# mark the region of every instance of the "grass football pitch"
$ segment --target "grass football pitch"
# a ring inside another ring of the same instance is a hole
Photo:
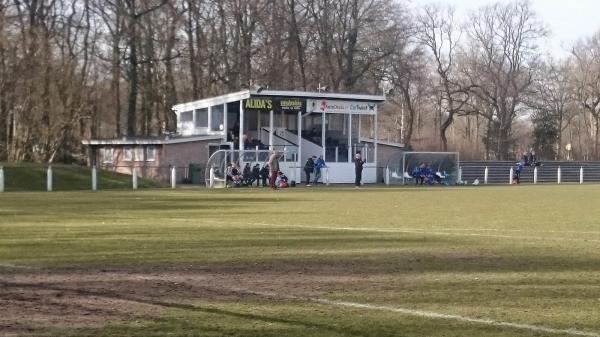
[[[0,336],[464,336],[600,336],[600,186],[590,185],[449,188],[303,188],[275,191],[264,189],[103,191],[0,193]]]

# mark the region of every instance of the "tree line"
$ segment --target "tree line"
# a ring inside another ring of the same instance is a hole
[[[573,43],[568,57],[556,58],[543,53],[540,47],[550,34],[526,0],[483,7],[459,19],[451,8],[437,5],[414,5],[392,0],[0,0],[0,161],[74,162],[86,159],[81,139],[129,136],[155,136],[174,131],[177,123],[171,109],[174,104],[256,86],[278,89],[314,91],[320,86],[328,86],[332,92],[356,92],[386,95],[387,101],[380,114],[380,139],[401,142],[416,150],[460,150],[462,158],[511,159],[526,148],[533,147],[546,159],[600,159],[600,33]],[[573,151],[565,152],[565,144],[571,144]]]

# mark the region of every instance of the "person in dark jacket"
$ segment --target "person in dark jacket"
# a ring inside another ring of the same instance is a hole
[[[260,166],[261,165],[257,164],[252,168],[252,181],[251,186],[255,180],[256,182],[258,187],[260,183],[260,175],[261,177],[260,170]]]
[[[357,152],[355,156],[355,186],[356,188],[360,188],[361,184],[363,167],[365,162],[363,159],[360,151],[357,151]]]
[[[267,186],[267,180],[269,177],[269,172],[270,170],[268,164],[265,164],[260,171],[260,177],[262,182],[262,186],[264,187]]]
[[[313,173],[315,164],[314,165],[314,160],[315,156],[311,157],[309,157],[306,162],[304,167],[304,171],[306,175],[306,186],[310,186],[311,173],[312,174]]]
[[[520,175],[524,167],[523,162],[519,162],[515,164],[515,168],[513,178],[513,184],[520,184]]]

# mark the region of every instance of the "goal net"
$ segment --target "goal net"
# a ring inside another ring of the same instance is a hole
[[[441,184],[448,185],[453,185],[457,183],[459,179],[459,153],[455,152],[404,152],[390,158],[387,165],[386,174],[386,183],[392,185],[402,185],[414,183],[414,175],[415,169],[421,166],[428,166],[434,175],[440,177]]]

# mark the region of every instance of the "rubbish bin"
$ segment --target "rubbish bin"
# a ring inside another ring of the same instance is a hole
[[[189,174],[190,180],[192,184],[204,184],[204,181],[203,168],[200,164],[196,164],[190,163],[189,166]]]

